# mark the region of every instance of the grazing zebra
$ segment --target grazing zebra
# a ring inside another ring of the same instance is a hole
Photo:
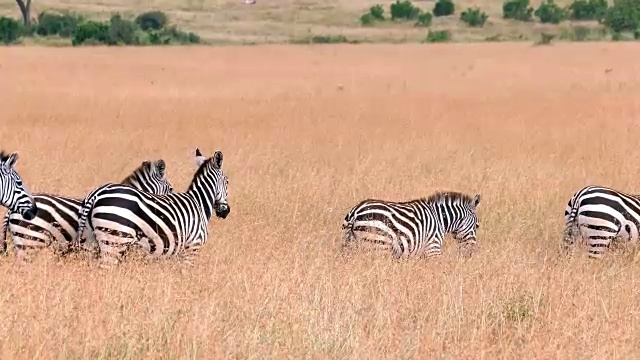
[[[371,199],[364,200],[350,210],[344,219],[342,227],[343,231],[343,240],[342,249],[343,253],[350,248],[362,246],[369,249],[391,250],[395,258],[414,256],[430,257],[442,255],[442,242],[445,235],[451,232],[460,245],[464,245],[466,255],[470,255],[476,244],[476,231],[480,224],[475,210],[480,201],[479,193],[472,198],[467,195],[456,192],[439,192],[427,197],[405,202],[393,202]]]
[[[27,251],[34,251],[54,244],[63,254],[70,249],[70,244],[76,238],[80,208],[82,200],[73,198],[49,194],[35,194],[34,198],[38,209],[35,218],[27,219],[18,212],[10,211],[5,215],[3,222],[3,229],[0,241],[0,252],[5,253],[7,249],[6,242],[7,228],[11,234],[17,260],[24,260]],[[165,176],[166,165],[163,159],[153,162],[145,161],[120,183],[151,193],[165,194],[173,191],[172,185]],[[88,234],[90,239],[82,238],[81,242],[84,248],[88,250],[93,243],[92,234]]]
[[[24,185],[21,178],[14,167],[19,157],[17,151],[7,155],[4,151],[0,151],[0,201],[2,205],[6,207],[11,211],[21,214],[26,219],[33,219],[36,215],[38,209],[32,195]]]
[[[187,191],[183,193],[173,193],[165,195],[155,195],[139,191],[122,185],[108,184],[98,187],[87,196],[82,205],[78,232],[82,231],[87,221],[93,231],[99,247],[102,260],[113,259],[117,263],[128,248],[134,245],[153,257],[185,256],[189,263],[208,238],[207,225],[213,213],[220,218],[225,219],[230,211],[227,199],[227,190],[228,180],[222,169],[223,153],[217,150],[213,157],[205,158],[197,148],[194,156],[198,168]]]
[[[568,203],[565,210],[565,230],[562,244],[565,251],[569,251],[574,247],[576,238],[586,242],[589,248],[589,258],[601,258],[606,250],[616,238],[622,243],[638,243],[640,227],[640,196],[621,192],[610,188],[598,186],[588,186],[574,193]]]

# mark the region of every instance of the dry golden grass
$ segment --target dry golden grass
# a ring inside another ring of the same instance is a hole
[[[592,182],[638,193],[640,68],[635,45],[601,43],[535,47],[524,44],[417,46],[260,46],[248,48],[8,48],[0,49],[0,147],[21,152],[17,168],[31,190],[82,196],[98,184],[120,180],[145,159],[165,158],[174,187],[185,190],[195,169],[192,150],[198,146],[209,154],[222,149],[229,181],[231,213],[227,220],[211,220],[211,236],[195,266],[189,272],[173,261],[143,265],[130,261],[113,270],[100,270],[81,261],[57,260],[45,253],[26,266],[15,266],[11,257],[1,259],[0,358],[370,358],[521,358],[620,359],[637,357],[640,319],[639,264],[626,254],[611,254],[602,261],[589,261],[583,253],[571,259],[558,256],[565,205],[573,192]],[[360,255],[345,260],[338,256],[341,220],[350,207],[365,197],[405,200],[430,194],[439,189],[481,194],[479,252],[467,261],[458,257],[450,237],[441,260],[391,262],[388,257]]]
[[[385,16],[389,18],[389,5],[396,0],[257,0],[257,4],[246,6],[243,0],[151,0],[147,1],[105,0],[98,1],[40,0],[33,2],[33,16],[45,10],[71,10],[105,20],[115,11],[132,16],[156,8],[167,13],[171,21],[186,30],[196,32],[208,41],[216,43],[248,44],[277,43],[307,39],[315,35],[344,35],[350,40],[372,42],[420,42],[426,38],[427,30],[423,28],[416,28],[412,22],[402,23],[387,23],[371,27],[361,27],[359,19],[372,5],[381,4],[385,9]],[[453,34],[452,41],[483,41],[488,38],[496,40],[537,40],[542,32],[554,33],[570,37],[574,23],[564,22],[558,26],[534,22],[526,23],[502,19],[503,0],[454,0],[457,9],[455,16],[433,18],[432,30],[450,30]],[[470,7],[479,7],[490,16],[484,28],[471,28],[459,20],[459,13]],[[14,1],[0,4],[0,15],[19,17],[18,8]],[[413,0],[413,4],[427,11],[433,11],[434,1]],[[579,22],[582,27],[599,28],[596,22]],[[543,0],[530,0],[531,7],[537,8]],[[596,40],[606,36],[595,31],[590,36]],[[573,0],[555,0],[562,6],[570,4]],[[27,38],[26,43],[35,41]]]

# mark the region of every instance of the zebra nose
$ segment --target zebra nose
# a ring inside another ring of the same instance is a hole
[[[230,212],[230,208],[228,204],[220,204],[218,207],[217,211],[216,209],[216,215],[220,218],[224,219],[227,217]]]

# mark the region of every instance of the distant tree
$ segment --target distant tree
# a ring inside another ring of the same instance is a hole
[[[22,15],[24,28],[25,27],[26,28],[30,27],[31,23],[31,15],[30,17],[31,9],[31,0],[20,0],[16,0],[17,3]]]

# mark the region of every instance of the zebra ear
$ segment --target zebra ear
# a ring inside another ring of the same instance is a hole
[[[479,204],[481,197],[480,199],[480,194],[476,194],[474,197],[474,207],[477,207],[478,203]]]
[[[223,155],[221,151],[216,151],[214,155],[214,162],[217,168],[222,168]]]
[[[16,163],[19,157],[18,154],[18,152],[14,152],[13,153],[12,152],[4,163],[10,167],[13,167]]]
[[[206,159],[202,154],[199,149],[200,148],[196,148],[195,153],[195,154],[196,165],[199,167],[204,163]]]
[[[161,159],[157,161],[155,165],[157,171],[160,176],[163,177],[165,176],[166,164],[164,160],[162,159]]]

